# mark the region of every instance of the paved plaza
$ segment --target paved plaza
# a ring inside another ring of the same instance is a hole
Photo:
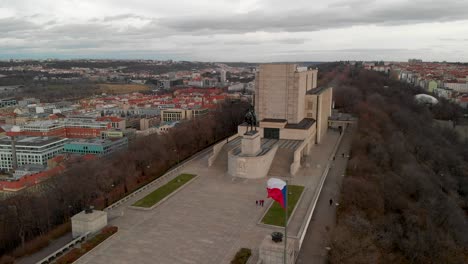
[[[190,161],[179,173],[190,173],[198,175],[197,179],[190,183],[162,204],[151,210],[146,211],[129,208],[131,204],[156,188],[156,187],[135,197],[118,207],[109,211],[111,225],[119,226],[119,230],[116,235],[102,243],[99,247],[80,259],[77,263],[160,263],[164,264],[191,263],[215,264],[228,263],[241,247],[246,247],[256,251],[264,236],[271,233],[274,229],[257,224],[271,202],[266,196],[266,179],[252,180],[233,178],[227,174],[227,151],[237,146],[241,142],[237,140],[226,145],[212,167],[207,167],[209,152]],[[302,169],[290,180],[290,184],[302,185],[306,187],[301,201],[289,225],[289,235],[297,235],[322,173],[326,166],[339,135],[334,131],[330,131],[321,144],[313,147],[310,155],[304,159]],[[265,207],[257,207],[254,200],[265,199]],[[293,148],[295,142],[288,142],[283,146]]]

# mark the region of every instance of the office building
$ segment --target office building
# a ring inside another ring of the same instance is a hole
[[[100,156],[104,156],[109,155],[119,150],[126,149],[128,146],[128,140],[125,136],[121,138],[107,139],[86,139],[72,140],[68,142],[64,145],[64,151],[65,153],[85,155],[87,154],[91,154]]]
[[[168,109],[164,110],[161,110],[161,120],[164,122],[169,122],[185,120],[189,120],[193,118],[198,118],[207,114],[208,114],[208,109]]]
[[[56,137],[30,137],[18,136],[15,143],[17,164],[19,166],[27,164],[37,164],[46,166],[48,160],[62,153],[63,152],[63,148],[67,139]],[[0,169],[9,170],[13,168],[13,159],[12,138],[10,137],[0,138]]]
[[[17,105],[17,101],[14,99],[10,98],[6,98],[4,99],[0,99],[0,108],[8,107]]]
[[[93,117],[76,117],[70,118],[65,119],[65,125],[67,132],[67,138],[91,138],[100,137],[101,131],[107,130],[111,128],[111,124],[109,122],[99,121],[95,121]]]

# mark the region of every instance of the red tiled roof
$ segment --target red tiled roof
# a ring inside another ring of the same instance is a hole
[[[123,119],[119,117],[113,116],[105,116],[103,117],[99,117],[95,120],[100,121],[106,121],[115,122],[119,122],[123,121]]]
[[[97,159],[96,158],[96,156],[92,154],[87,154],[83,156],[82,155],[82,159],[86,161],[91,160]]]

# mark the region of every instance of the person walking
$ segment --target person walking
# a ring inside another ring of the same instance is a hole
[[[264,205],[264,200],[262,198],[261,203],[262,208]]]
[[[332,205],[333,201],[331,198],[329,201],[330,207]]]
[[[256,206],[260,205],[259,204],[259,201],[257,199],[256,201]]]

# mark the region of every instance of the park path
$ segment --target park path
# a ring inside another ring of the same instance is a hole
[[[73,240],[71,231],[63,236],[60,237],[52,241],[51,242],[47,247],[31,255],[15,260],[15,264],[32,264],[37,262],[48,256],[50,254],[54,253],[54,252]]]
[[[341,186],[348,160],[342,157],[342,153],[348,154],[350,150],[352,138],[354,131],[354,127],[350,126],[346,131],[341,143],[338,149],[336,157],[329,172],[314,212],[304,240],[296,262],[298,264],[327,264],[328,248],[330,244],[331,235],[336,223],[336,207],[339,206],[339,198]],[[333,203],[330,207],[329,199],[333,199]]]

